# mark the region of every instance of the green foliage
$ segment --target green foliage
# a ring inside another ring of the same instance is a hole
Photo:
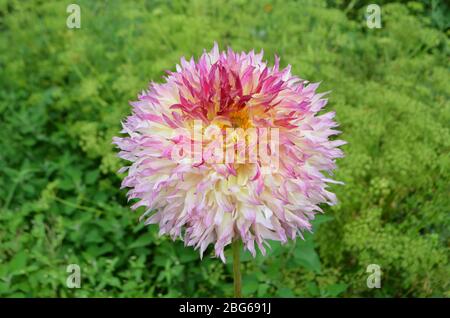
[[[66,1],[26,1],[0,0],[0,295],[9,297],[232,296],[231,263],[224,264],[208,255],[201,261],[197,252],[165,237],[158,237],[156,226],[146,227],[138,223],[138,215],[130,211],[116,171],[121,166],[110,140],[120,129],[120,122],[130,111],[128,102],[152,80],[159,81],[166,69],[173,69],[181,56],[197,56],[215,40],[224,48],[229,45],[236,50],[264,49],[270,62],[276,52],[285,64],[292,64],[294,73],[313,81],[323,81],[321,91],[332,90],[328,109],[335,109],[347,144],[336,177],[347,185],[333,187],[341,202],[316,220],[313,234],[284,246],[274,243],[265,258],[260,255],[254,260],[243,252],[243,283],[245,296],[309,297],[362,296],[449,296],[449,241],[450,121],[448,51],[448,9],[443,1],[391,3],[382,0],[382,29],[368,29],[364,22],[365,2],[361,1],[227,1],[174,0],[170,1],[78,1],[81,7],[81,29],[67,29]],[[383,272],[381,289],[367,289],[366,266],[379,263]],[[66,288],[66,266],[77,263],[81,269],[81,289]]]

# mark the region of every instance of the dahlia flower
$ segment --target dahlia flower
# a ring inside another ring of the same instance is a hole
[[[263,61],[263,52],[235,53],[230,49],[221,53],[216,43],[210,52],[204,52],[198,60],[182,58],[175,72],[168,71],[162,84],[152,83],[138,97],[138,101],[132,103],[132,113],[123,124],[124,138],[115,137],[114,142],[120,149],[119,157],[131,162],[130,166],[122,168],[120,172],[129,171],[121,186],[129,188],[128,199],[139,199],[131,208],[146,207],[142,218],[146,224],[159,224],[159,234],[182,239],[186,245],[199,249],[201,257],[211,243],[214,247],[215,255],[225,261],[224,248],[234,240],[242,240],[245,249],[255,256],[257,246],[264,255],[267,241],[272,240],[284,242],[302,235],[302,231],[311,231],[311,221],[321,209],[319,204],[326,203],[332,205],[336,203],[336,196],[327,190],[328,183],[340,183],[325,175],[336,168],[335,159],[344,155],[338,147],[346,142],[329,139],[338,133],[333,112],[318,114],[326,104],[325,93],[316,93],[319,83],[310,83],[291,74],[290,66],[280,70],[278,56],[272,67]]]

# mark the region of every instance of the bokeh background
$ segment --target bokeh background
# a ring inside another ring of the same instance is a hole
[[[231,257],[226,265],[207,254],[202,262],[195,251],[165,237],[158,237],[156,226],[145,227],[137,221],[140,212],[131,212],[125,198],[125,190],[118,190],[122,176],[115,171],[122,165],[110,140],[120,131],[120,120],[130,113],[129,103],[151,80],[162,81],[165,70],[173,70],[180,57],[198,56],[217,41],[222,50],[229,46],[236,50],[264,49],[269,63],[277,53],[283,65],[291,64],[294,74],[314,82],[322,81],[319,91],[331,90],[327,110],[335,110],[343,132],[345,158],[338,161],[337,179],[345,182],[346,186],[333,186],[340,203],[315,220],[314,234],[283,246],[273,243],[267,256],[253,259],[243,252],[243,292],[245,296],[306,297],[449,297],[450,147],[449,9],[444,1],[374,1],[382,7],[382,29],[368,29],[365,19],[366,5],[373,1],[279,0],[275,1],[214,0],[92,1],[28,1],[0,0],[0,297],[161,297],[232,296]],[[381,289],[369,289],[366,284],[368,264],[378,264],[382,269]],[[78,264],[81,269],[81,289],[70,289],[66,287],[67,264]],[[81,29],[68,29],[66,7],[74,2],[81,6]]]

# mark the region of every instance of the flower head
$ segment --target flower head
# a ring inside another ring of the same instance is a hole
[[[215,255],[225,261],[224,247],[236,239],[242,239],[245,248],[255,255],[257,246],[264,255],[267,240],[286,242],[299,236],[306,230],[311,231],[311,222],[317,212],[321,212],[320,203],[336,204],[335,195],[327,190],[327,183],[337,183],[323,174],[335,170],[335,159],[343,155],[339,147],[344,141],[328,139],[337,133],[333,112],[317,115],[328,101],[315,92],[319,84],[312,84],[290,74],[290,66],[280,70],[278,56],[272,68],[262,60],[263,53],[235,53],[230,49],[220,53],[216,43],[210,53],[204,52],[198,61],[182,59],[175,72],[168,72],[163,84],[151,83],[148,90],[141,93],[136,102],[132,102],[133,112],[122,125],[127,137],[113,139],[120,149],[119,156],[131,162],[130,166],[122,168],[121,172],[129,171],[121,186],[130,188],[128,199],[139,199],[131,208],[145,207],[146,211],[142,216],[146,224],[159,224],[159,233],[184,240],[185,244],[199,249],[201,256],[210,243],[214,245]]]

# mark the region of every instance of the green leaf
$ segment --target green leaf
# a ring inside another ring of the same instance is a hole
[[[178,252],[178,257],[181,263],[187,263],[191,262],[195,260],[199,260],[200,258],[199,252],[189,248],[184,247],[181,247],[181,251]]]
[[[24,251],[21,251],[14,255],[14,256],[9,263],[9,268],[11,272],[16,273],[17,273],[24,270],[26,266],[27,263],[28,253]]]
[[[309,283],[308,283],[306,288],[309,294],[311,294],[313,297],[318,296],[320,295],[320,291],[318,286],[316,282],[311,282]]]
[[[321,265],[319,257],[313,246],[305,243],[306,244],[298,244],[296,247],[294,254],[295,259],[299,265],[303,266],[304,267],[309,270],[319,273],[321,272]]]
[[[295,296],[293,292],[290,288],[285,287],[281,287],[277,292],[277,296],[285,298],[291,298]]]
[[[244,295],[250,295],[257,291],[257,290],[259,286],[259,282],[255,275],[244,275],[242,281],[242,291]]]
[[[153,238],[148,234],[144,234],[146,235],[141,235],[138,239],[129,245],[129,248],[135,248],[142,247],[150,245],[153,241]]]
[[[317,214],[319,215],[316,215],[314,220],[311,222],[313,226],[313,230],[314,228],[316,230],[321,224],[329,222],[333,220],[334,218],[333,216],[329,215],[321,214]]]
[[[97,170],[92,170],[87,172],[85,176],[85,180],[86,184],[90,185],[95,183],[99,176],[100,171],[96,169]]]
[[[336,297],[338,296],[347,290],[348,285],[343,283],[338,283],[340,284],[334,284],[327,286],[323,292],[323,296],[330,297]]]

